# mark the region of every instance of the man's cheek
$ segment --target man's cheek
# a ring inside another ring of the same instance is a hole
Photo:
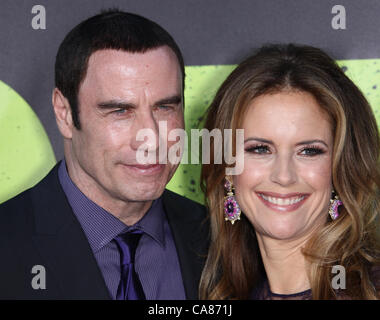
[[[184,128],[184,115],[182,111],[177,111],[173,113],[172,113],[168,119],[167,118],[168,128],[175,129],[180,128]]]

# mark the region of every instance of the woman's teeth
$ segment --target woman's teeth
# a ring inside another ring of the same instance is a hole
[[[266,196],[263,194],[259,194],[263,199],[273,204],[280,205],[291,205],[297,203],[301,201],[306,197],[304,196],[293,197],[287,198],[278,198]]]

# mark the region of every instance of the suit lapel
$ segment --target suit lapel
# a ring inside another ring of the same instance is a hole
[[[86,237],[67,200],[58,180],[58,164],[40,184],[32,190],[31,196],[34,205],[35,223],[36,232],[33,240],[41,255],[46,268],[47,286],[49,290],[49,277],[55,280],[58,285],[64,299],[110,299],[106,285]]]
[[[60,293],[59,297],[66,299],[111,299],[101,272],[86,237],[67,200],[58,180],[58,165],[30,192],[33,204],[35,231],[33,241],[41,256],[42,260],[41,264],[46,267],[47,291],[49,288],[49,279],[58,285]],[[208,226],[204,223],[205,211],[199,206],[195,207],[193,203],[189,206],[189,201],[166,189],[162,198],[177,250],[187,299],[198,299],[198,286],[208,247]]]
[[[172,192],[165,190],[163,197],[163,201],[177,250],[185,289],[187,299],[198,299],[198,287],[201,274],[207,252],[208,244],[208,230],[207,225],[204,220],[206,214],[198,206],[196,211],[192,211],[193,208],[188,206],[189,202]]]

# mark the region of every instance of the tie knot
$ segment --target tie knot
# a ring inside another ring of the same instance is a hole
[[[135,252],[143,231],[135,229],[130,231],[123,234],[118,235],[114,239],[118,247],[120,254],[120,268],[121,274],[120,281],[117,292],[116,299],[121,300],[134,300],[145,299],[145,295],[138,277],[134,268]]]
[[[143,231],[135,229],[135,230],[130,231],[119,235],[115,237],[115,240],[121,255],[121,263],[122,265],[134,262],[135,254],[139,241],[143,233]]]

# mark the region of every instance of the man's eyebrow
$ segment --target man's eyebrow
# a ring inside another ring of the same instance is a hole
[[[162,99],[154,103],[154,106],[158,106],[167,104],[176,105],[180,104],[182,102],[182,98],[181,95],[175,95],[170,97]]]
[[[109,109],[128,108],[137,108],[137,106],[133,103],[117,100],[108,100],[110,101],[106,101],[98,103],[97,106],[101,109]],[[174,104],[176,105],[181,103],[183,98],[179,95],[175,95],[170,97],[162,99],[154,103],[154,106],[158,106],[168,104]]]
[[[97,104],[100,109],[116,109],[121,108],[119,109],[125,108],[123,109],[130,108],[136,108],[136,106],[135,104],[123,101],[115,100],[108,100],[110,101],[101,102]]]

